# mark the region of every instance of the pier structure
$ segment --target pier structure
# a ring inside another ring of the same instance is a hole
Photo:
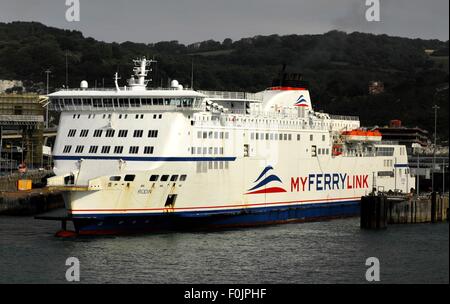
[[[364,229],[384,229],[390,224],[432,223],[448,221],[449,203],[449,195],[439,195],[435,191],[426,195],[414,196],[388,196],[384,194],[372,195],[365,196],[361,198],[360,218],[360,226]]]
[[[16,172],[18,164],[25,163],[28,168],[39,168],[43,167],[43,148],[44,114],[46,98],[35,94],[28,93],[26,94],[0,94],[0,174],[10,174]],[[21,134],[19,138],[8,138],[5,134],[15,133]]]

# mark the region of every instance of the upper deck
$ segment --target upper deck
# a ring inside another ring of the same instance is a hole
[[[145,108],[149,106],[158,107],[159,111],[163,107],[168,110],[179,109],[185,109],[198,110],[202,108],[203,100],[206,96],[204,94],[191,90],[160,89],[139,91],[129,90],[99,89],[94,90],[72,89],[70,90],[61,90],[49,95],[51,109],[55,111],[99,111],[134,110],[137,108]]]

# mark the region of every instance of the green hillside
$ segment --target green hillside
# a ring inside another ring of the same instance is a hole
[[[131,59],[142,56],[153,57],[158,61],[153,78],[154,84],[166,86],[170,76],[186,86],[190,84],[192,60],[195,74],[194,87],[198,89],[257,91],[265,89],[278,74],[283,64],[287,64],[287,71],[301,72],[310,83],[313,101],[316,109],[338,114],[360,115],[364,125],[384,125],[391,119],[402,119],[405,125],[416,126],[432,130],[434,121],[432,106],[435,102],[441,107],[439,114],[439,134],[442,139],[448,140],[448,41],[413,39],[368,34],[333,31],[320,35],[255,36],[234,41],[226,39],[222,42],[210,40],[190,45],[183,45],[174,40],[155,43],[107,43],[84,37],[80,32],[53,28],[34,22],[15,22],[7,24],[0,22],[0,79],[14,79],[26,81],[29,90],[43,90],[45,86],[45,69],[52,69],[51,88],[60,87],[65,84],[65,62],[67,53],[69,68],[69,86],[78,87],[81,80],[87,80],[92,85],[111,87],[113,74],[119,70],[123,86],[131,71]],[[383,81],[386,91],[379,95],[368,95],[368,83],[373,80]],[[425,53],[426,49],[438,50],[435,57]]]

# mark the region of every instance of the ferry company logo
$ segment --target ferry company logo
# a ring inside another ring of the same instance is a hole
[[[257,194],[274,193],[278,193],[285,192],[287,191],[283,188],[278,186],[273,186],[265,188],[263,188],[263,187],[272,182],[276,183],[278,182],[282,184],[281,180],[277,175],[273,174],[268,175],[267,177],[263,178],[266,174],[268,172],[273,169],[273,167],[269,165],[269,166],[265,167],[258,177],[258,178],[253,182],[257,184],[254,187],[250,188],[246,194]]]
[[[299,95],[301,96],[299,97],[294,105],[295,106],[304,107],[308,107],[308,105],[307,101],[303,95]]]

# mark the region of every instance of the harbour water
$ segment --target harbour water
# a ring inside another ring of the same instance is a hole
[[[166,233],[113,237],[98,237],[61,239],[53,236],[60,223],[36,220],[31,217],[14,217],[0,216],[0,283],[66,283],[65,274],[67,267],[64,263],[69,256],[80,259],[80,283],[366,283],[365,274],[367,267],[364,263],[368,257],[377,257],[380,262],[381,283],[449,283],[449,223],[431,224],[390,225],[387,230],[377,231],[360,230],[358,217],[321,222],[277,225],[273,226],[205,232]]]

